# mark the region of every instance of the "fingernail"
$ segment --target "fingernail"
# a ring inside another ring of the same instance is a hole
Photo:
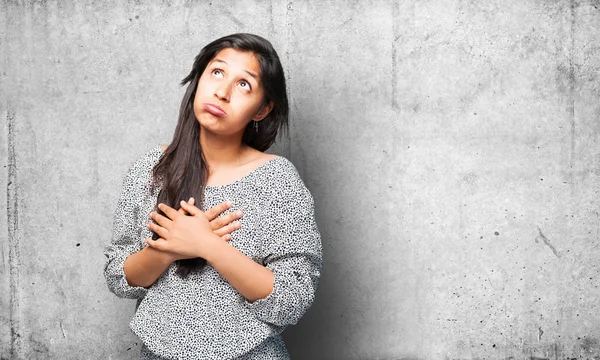
[[[227,201],[226,203],[228,206],[232,206],[232,202],[231,201]]]
[[[242,211],[239,210],[235,212],[236,215],[240,217],[243,215]]]
[[[192,197],[191,196],[188,202],[190,202],[194,201],[194,198]]]

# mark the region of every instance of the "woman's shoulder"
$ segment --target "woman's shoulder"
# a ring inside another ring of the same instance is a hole
[[[143,196],[143,192],[148,190],[153,178],[152,171],[162,154],[162,149],[158,146],[154,147],[154,148],[147,150],[140,155],[138,155],[129,167],[123,180],[122,191],[124,195],[133,199]]]
[[[282,176],[288,175],[292,175],[297,172],[292,162],[283,156],[275,154],[266,153],[255,149],[250,149],[252,161],[248,163],[251,169],[250,174],[257,173],[263,175],[258,177],[262,182],[266,181],[268,182],[275,181]]]
[[[135,160],[134,165],[139,165],[137,166],[145,167],[149,166],[153,167],[158,161],[163,154],[167,146],[160,145],[149,149],[144,152]]]
[[[310,193],[294,163],[286,157],[276,155],[267,160],[263,166],[264,170],[262,173],[264,177],[263,184],[268,188],[271,197],[284,199],[296,197],[300,195],[303,197],[309,196]]]
[[[289,179],[299,179],[300,177],[298,171],[293,162],[284,156],[280,155],[269,154],[265,154],[264,160],[262,160],[262,165],[259,167],[264,167],[268,169],[267,173],[272,180],[280,182]]]
[[[134,160],[130,167],[127,174],[131,177],[140,178],[145,178],[151,174],[152,170],[157,163],[163,153],[163,150],[161,146],[157,146],[145,151]]]

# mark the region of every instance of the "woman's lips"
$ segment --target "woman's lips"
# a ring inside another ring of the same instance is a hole
[[[225,117],[227,114],[222,108],[216,105],[205,103],[204,105],[204,109],[210,113],[216,116],[221,117]]]

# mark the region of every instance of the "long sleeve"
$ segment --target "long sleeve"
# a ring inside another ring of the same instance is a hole
[[[123,264],[128,256],[141,250],[143,247],[141,236],[141,229],[138,225],[139,203],[140,203],[142,186],[141,181],[144,181],[146,177],[141,174],[142,167],[138,159],[129,170],[123,182],[121,193],[116,210],[114,214],[112,238],[110,243],[105,249],[104,254],[107,258],[104,269],[104,273],[109,290],[119,297],[128,298],[141,298],[145,296],[147,288],[130,286],[127,282],[123,268]]]
[[[273,291],[265,298],[247,304],[259,320],[278,326],[284,326],[297,323],[312,304],[318,284],[322,265],[322,251],[321,240],[314,214],[314,199],[300,178],[295,168],[290,164],[290,170],[286,177],[280,180],[275,188],[278,193],[273,194],[270,205],[263,220],[264,259],[263,264],[274,272],[274,284]]]

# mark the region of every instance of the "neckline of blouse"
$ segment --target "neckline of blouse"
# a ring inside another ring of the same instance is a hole
[[[251,177],[255,174],[260,170],[275,160],[283,157],[277,156],[268,160],[247,174],[236,180],[228,184],[216,185],[205,185],[204,188],[207,189],[221,189],[237,185],[237,184],[247,180],[247,179]],[[160,155],[164,154],[164,151],[161,146],[157,147]]]

